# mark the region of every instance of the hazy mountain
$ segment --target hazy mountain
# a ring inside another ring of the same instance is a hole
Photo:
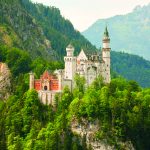
[[[150,3],[149,5],[141,7],[139,6],[134,9],[131,13],[124,15],[119,15],[106,19],[100,19],[95,22],[95,23],[82,33],[90,42],[98,47],[99,47],[100,43],[100,38],[103,34],[103,30],[107,23],[109,29],[111,40],[111,46],[113,50],[118,51],[122,51],[142,56],[145,58],[150,60]]]

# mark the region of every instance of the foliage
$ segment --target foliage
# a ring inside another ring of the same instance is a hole
[[[35,18],[38,23],[42,28],[47,39],[51,41],[52,48],[56,50],[59,56],[60,57],[64,56],[66,46],[71,42],[75,47],[77,51],[76,52],[76,53],[80,51],[81,47],[83,48],[91,51],[95,49],[95,47],[91,45],[89,41],[84,38],[80,33],[79,31],[75,30],[71,22],[63,17],[62,16],[59,9],[52,7],[45,6],[41,4],[34,4],[32,3],[28,0],[23,0],[23,4],[26,10]]]
[[[142,87],[150,87],[150,78],[149,80],[150,72],[150,62],[146,60],[145,60],[141,57],[134,55],[129,54],[120,52],[120,53],[112,51],[111,54],[111,67],[113,71],[120,75],[129,80],[134,80],[139,83]]]
[[[98,89],[92,85],[88,88],[81,99],[77,97],[72,101],[69,108],[70,110],[70,115],[79,119],[84,118],[90,122],[98,119],[99,121],[100,130],[97,133],[97,138],[102,139],[107,139],[110,144],[118,146],[118,140],[126,141],[130,140],[133,142],[136,149],[149,149],[149,144],[148,140],[150,136],[149,132],[150,118],[150,113],[149,109],[150,105],[150,96],[149,89],[141,89],[138,84],[134,81],[127,81],[122,78],[117,78],[112,80],[110,84],[102,87]]]
[[[79,52],[80,48],[86,48],[92,50],[96,48],[78,32],[80,31],[75,30],[71,22],[63,17],[60,12],[60,10],[54,7],[47,7],[41,4],[34,4],[29,0],[13,0],[10,4],[10,0],[4,0],[0,2],[1,7],[0,12],[0,43],[6,45],[10,47],[16,47],[24,50],[29,52],[31,57],[34,58],[41,57],[47,60],[62,60],[65,53],[65,49],[67,45],[71,42],[75,46],[77,50],[76,52]]]
[[[57,104],[57,108],[55,109],[51,106],[44,105],[40,103],[37,92],[34,90],[28,90],[29,80],[29,71],[33,71],[38,78],[45,69],[50,70],[55,70],[63,67],[62,63],[60,63],[49,58],[54,56],[55,52],[51,49],[46,47],[44,43],[46,39],[52,41],[52,47],[56,49],[58,54],[61,59],[64,54],[65,47],[71,40],[79,51],[79,47],[87,45],[92,51],[93,47],[89,42],[80,35],[78,31],[75,31],[71,23],[60,15],[60,11],[53,7],[46,7],[40,4],[36,5],[26,0],[14,0],[10,2],[9,0],[5,0],[0,3],[3,7],[0,10],[1,15],[6,11],[9,13],[0,16],[0,34],[2,38],[0,42],[8,46],[0,45],[0,62],[4,62],[7,63],[12,74],[12,94],[6,102],[0,100],[0,149],[5,150],[23,150],[36,149],[41,150],[45,149],[56,150],[82,150],[86,149],[86,139],[81,140],[81,138],[71,132],[71,121],[76,117],[78,120],[85,119],[90,122],[98,120],[100,129],[95,136],[99,139],[105,139],[119,149],[118,141],[126,141],[131,140],[136,148],[148,150],[150,146],[149,140],[150,138],[150,89],[143,89],[134,81],[128,81],[122,78],[114,78],[109,85],[105,85],[101,77],[98,77],[89,87],[85,88],[85,79],[77,75],[75,78],[76,86],[72,94],[66,86],[60,98],[56,97]],[[149,62],[135,56],[119,53],[113,61],[118,60],[119,64],[117,63],[113,64],[114,69],[117,73],[117,66],[121,67],[120,62],[117,58],[121,57],[124,62],[129,62],[127,67],[123,62],[124,69],[133,68],[132,64],[130,62],[135,62],[141,70],[143,65],[145,68],[149,68]],[[143,81],[141,85],[145,86],[145,81]],[[138,69],[136,73],[140,76]],[[128,73],[132,73],[131,69]],[[19,48],[13,48],[13,46],[17,47]],[[147,76],[148,72],[144,74]],[[123,60],[124,56],[126,61]]]
[[[77,94],[72,94],[66,86],[61,96],[61,101],[59,101],[57,109],[54,111],[53,107],[41,104],[38,98],[37,92],[34,90],[30,90],[24,93],[23,96],[12,95],[7,101],[6,103],[2,102],[0,104],[0,138],[0,148],[5,150],[6,149],[14,149],[18,150],[23,149],[62,149],[66,150],[68,149],[72,150],[75,149],[84,150],[86,142],[78,142],[82,140],[73,134],[70,129],[71,124],[71,120],[76,117],[79,121],[83,118],[90,122],[97,120],[99,121],[99,126],[100,130],[95,135],[97,139],[107,139],[108,142],[118,148],[120,148],[119,141],[126,141],[131,140],[134,145],[136,149],[143,149],[148,150],[150,145],[149,144],[149,140],[150,136],[149,132],[150,128],[150,113],[149,109],[150,105],[150,89],[142,89],[136,82],[132,81],[127,81],[122,78],[117,78],[112,80],[110,84],[106,85],[102,82],[101,77],[98,77],[94,83],[86,89],[80,88],[84,86],[84,81],[81,86],[77,86],[78,91],[82,93],[82,97]],[[83,82],[82,78],[76,77],[78,79],[77,82],[80,80]],[[96,83],[99,81],[98,85]]]
[[[41,72],[46,68],[53,70],[55,68],[62,68],[62,65],[56,63],[56,61],[61,60],[63,64],[63,57],[66,53],[65,48],[70,42],[74,45],[76,50],[75,54],[79,53],[81,48],[86,51],[93,52],[96,48],[90,44],[91,43],[87,40],[76,30],[74,28],[70,21],[66,19],[61,15],[60,10],[54,7],[50,7],[39,4],[34,4],[29,0],[13,0],[10,4],[10,0],[0,1],[1,7],[0,12],[0,44],[6,45],[11,48],[14,47],[27,51],[31,59],[35,59],[33,66],[33,71],[36,72],[37,76],[40,76]],[[138,82],[142,87],[150,87],[149,80],[150,73],[149,69],[150,65],[150,62],[143,59],[137,56],[121,53],[112,52],[111,57],[111,69],[115,72],[130,80],[134,80]],[[116,33],[122,37],[118,39],[127,38],[129,36],[124,36],[119,32],[115,32],[115,35],[109,34],[113,36],[111,44],[115,43],[117,41],[117,46],[119,43],[121,47],[130,44],[123,44],[117,40],[115,39]],[[99,36],[103,34],[97,34],[97,30],[104,30],[99,24],[95,34],[93,34],[95,39],[99,40]],[[0,60],[5,59],[0,54]],[[113,50],[118,50],[112,45],[112,46]],[[140,38],[146,37],[141,35],[141,31],[140,34]],[[24,60],[20,60],[22,62],[18,62],[15,64],[24,62]],[[12,69],[16,72],[17,67]],[[140,52],[143,50],[143,48],[140,48]],[[121,30],[120,27],[115,29]],[[132,42],[137,44],[140,42]],[[55,64],[51,62],[55,60]],[[142,8],[147,10],[148,5],[146,8]],[[45,60],[49,62],[48,65]],[[130,43],[131,39],[130,41],[125,43]],[[136,47],[134,50],[137,51]],[[147,51],[145,54],[149,53]],[[24,66],[25,68],[29,66]],[[144,44],[145,47],[145,41]]]

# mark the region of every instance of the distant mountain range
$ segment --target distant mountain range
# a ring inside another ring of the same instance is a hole
[[[95,23],[82,33],[90,42],[98,47],[99,47],[100,43],[100,38],[103,34],[103,30],[107,23],[109,29],[111,40],[111,44],[112,50],[117,51],[123,51],[129,53],[136,54],[150,60],[150,3],[149,5],[141,7],[142,6],[137,6],[131,13],[124,15],[119,15],[106,19],[100,19],[95,22]]]

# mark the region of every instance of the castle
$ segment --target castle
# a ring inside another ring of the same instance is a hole
[[[55,70],[53,74],[52,74],[47,71],[46,71],[41,75],[40,79],[34,79],[34,73],[30,73],[30,89],[33,89],[37,90],[40,99],[43,104],[48,104],[54,105],[54,98],[56,94],[57,93],[61,93],[61,92],[65,86],[68,86],[70,90],[72,90],[75,84],[74,82],[74,78],[75,74],[79,74],[79,75],[84,77],[86,81],[86,86],[89,86],[95,79],[99,75],[103,77],[105,83],[110,83],[111,78],[110,75],[110,49],[111,51],[110,44],[110,40],[108,31],[106,26],[104,33],[103,40],[103,46],[102,50],[101,55],[97,53],[95,54],[89,55],[84,52],[84,50],[81,50],[78,56],[74,56],[74,47],[70,44],[66,47],[66,51],[67,55],[64,57],[65,67],[64,69],[59,70]]]

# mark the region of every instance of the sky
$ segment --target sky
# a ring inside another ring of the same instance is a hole
[[[117,15],[125,14],[131,12],[135,7],[139,5],[143,6],[148,4],[149,2],[150,4],[150,0],[30,0],[33,2],[42,3],[45,5],[50,6],[54,6],[60,9],[61,13],[65,18],[70,20],[73,24],[75,28],[76,29],[82,32],[83,31],[85,30],[97,20],[100,19],[102,19],[110,17]]]

